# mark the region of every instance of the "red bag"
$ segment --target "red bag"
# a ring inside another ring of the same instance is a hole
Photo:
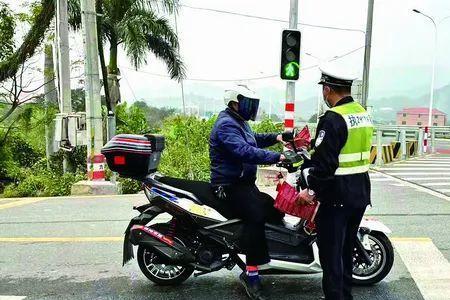
[[[306,226],[310,229],[315,229],[315,225],[314,220],[318,210],[319,206],[319,202],[315,200],[313,204],[297,205],[295,201],[297,197],[298,193],[296,189],[292,186],[286,182],[278,183],[277,189],[278,193],[275,202],[275,208],[287,214],[295,216],[300,218],[306,221]]]
[[[303,148],[309,148],[311,141],[311,137],[310,132],[308,126],[305,126],[304,128],[295,135],[294,140],[295,147],[298,149]]]

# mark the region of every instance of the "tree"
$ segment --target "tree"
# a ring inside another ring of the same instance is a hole
[[[25,63],[19,68],[18,72],[12,75],[11,79],[0,83],[0,108],[3,110],[0,114],[0,123],[6,120],[19,106],[29,102],[37,101],[42,99],[42,94],[39,93],[40,89],[45,86],[46,82],[36,84],[36,80],[31,75],[37,70],[34,66],[35,62],[28,62],[30,63]]]
[[[154,132],[158,132],[161,128],[163,124],[163,120],[175,114],[177,110],[173,108],[164,107],[160,108],[149,106],[143,101],[138,101],[134,103],[133,102],[133,106],[139,107],[143,111],[149,126],[150,131]]]
[[[158,58],[163,60],[167,65],[171,78],[180,79],[184,77],[184,66],[178,54],[178,38],[167,19],[156,14],[162,12],[171,14],[176,12],[176,0],[99,0],[95,9],[104,17],[98,19],[99,29],[99,53],[106,98],[110,100],[107,103],[108,111],[115,112],[115,107],[121,100],[119,80],[120,74],[118,59],[119,45],[123,48],[136,69],[147,63],[147,55],[151,52]],[[105,64],[102,43],[107,40],[110,46],[109,53],[109,61],[107,69]]]
[[[49,27],[52,20],[55,15],[55,0],[42,0],[38,3],[33,3],[31,9],[31,13],[21,18],[30,23],[30,29],[22,40],[23,40],[20,46],[5,57],[0,57],[0,83],[14,76],[25,62],[34,55],[36,50],[41,44]],[[74,28],[79,28],[81,23],[81,14],[79,8],[79,0],[68,0],[69,12],[69,24]],[[5,23],[11,25],[11,21],[8,21],[8,18],[4,20],[3,17],[9,14],[4,15],[4,10],[0,9],[3,13],[0,13],[1,18],[0,25]],[[0,39],[3,43],[5,40],[4,32],[0,29]],[[9,29],[6,32],[6,36],[8,36]]]
[[[0,44],[0,61],[4,59],[10,55],[13,51],[14,47],[14,42],[15,20],[12,14],[12,12],[6,4],[0,1],[0,36],[2,40]]]

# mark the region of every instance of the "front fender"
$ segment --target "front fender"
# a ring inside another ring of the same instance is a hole
[[[392,231],[385,225],[380,221],[373,219],[363,218],[360,224],[360,228],[366,228],[370,230],[371,231],[376,231],[381,232],[385,234],[390,234]]]
[[[139,216],[132,218],[124,234],[123,251],[123,266],[129,261],[134,258],[133,246],[130,240],[130,233],[132,226],[137,225],[145,225],[155,218],[155,217],[164,212],[160,208],[155,206],[150,206],[152,207],[147,207],[143,210]]]

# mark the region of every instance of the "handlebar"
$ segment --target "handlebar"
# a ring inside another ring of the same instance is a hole
[[[303,161],[311,159],[310,155],[307,150],[302,148],[300,151],[294,151],[290,150],[283,152],[284,157],[285,155],[285,160],[281,161],[275,165],[278,167],[281,167],[287,169],[289,173],[292,173],[297,171],[302,162]]]

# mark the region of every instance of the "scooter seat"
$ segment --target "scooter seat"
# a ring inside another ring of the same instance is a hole
[[[230,219],[233,215],[230,209],[224,201],[220,201],[214,194],[211,186],[209,182],[189,180],[177,178],[169,177],[160,177],[158,181],[169,186],[186,191],[193,194],[197,199],[201,201],[201,204],[208,206],[214,209],[220,213],[223,217]]]

